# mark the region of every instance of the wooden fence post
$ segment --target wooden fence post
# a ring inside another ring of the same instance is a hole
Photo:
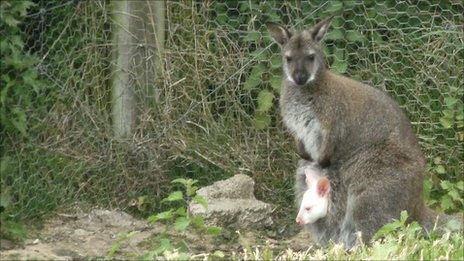
[[[125,138],[131,136],[135,127],[138,105],[145,101],[144,105],[151,105],[156,104],[159,100],[159,95],[155,83],[156,77],[161,77],[164,67],[163,59],[165,26],[165,1],[135,1],[125,0],[123,1],[114,1],[113,14],[113,42],[114,46],[113,51],[112,88],[112,110],[113,130],[116,138]]]

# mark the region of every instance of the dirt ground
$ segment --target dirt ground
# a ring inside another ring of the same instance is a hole
[[[126,233],[133,231],[138,231],[133,236],[121,243],[120,252],[130,252],[136,254],[141,254],[142,249],[138,246],[140,242],[159,232],[161,228],[150,225],[144,220],[138,220],[123,211],[95,209],[87,213],[81,212],[70,214],[57,214],[54,218],[50,219],[43,224],[43,228],[32,234],[22,247],[6,250],[2,250],[0,256],[2,260],[11,259],[43,259],[66,260],[105,257],[112,246]]]
[[[64,260],[87,259],[99,259],[107,257],[109,250],[119,245],[113,257],[117,259],[128,259],[137,257],[156,247],[153,238],[164,231],[165,227],[161,224],[153,225],[142,219],[137,219],[122,211],[114,210],[94,209],[87,212],[81,211],[71,214],[58,214],[54,217],[44,222],[43,227],[29,235],[29,239],[21,246],[11,244],[11,242],[2,241],[2,249],[0,253],[0,260]],[[196,235],[192,232],[174,236],[182,237],[188,245],[190,253],[199,253],[199,257],[204,253],[209,253],[218,250],[228,253],[233,252],[239,254],[245,247],[266,244],[278,248],[285,248],[290,247],[297,250],[307,248],[308,236],[301,234],[289,240],[276,240],[252,231],[224,231],[221,241],[202,235]],[[135,232],[129,237],[123,237],[131,232]]]

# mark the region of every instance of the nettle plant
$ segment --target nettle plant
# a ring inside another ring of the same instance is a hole
[[[184,233],[190,229],[194,230],[200,234],[206,234],[214,236],[218,236],[221,232],[222,228],[215,226],[206,226],[203,217],[191,214],[188,210],[189,204],[193,202],[207,208],[207,202],[203,196],[195,194],[198,188],[199,187],[195,186],[198,180],[179,178],[170,182],[173,184],[179,184],[182,186],[182,190],[177,190],[173,192],[161,201],[161,203],[169,205],[169,207],[166,211],[151,215],[147,220],[151,223],[163,222],[166,225],[163,232],[155,238],[156,244],[156,248],[144,255],[149,259],[161,255],[167,251],[178,251],[180,255],[188,256],[188,244],[183,239],[175,240],[171,231],[176,231],[180,233]]]

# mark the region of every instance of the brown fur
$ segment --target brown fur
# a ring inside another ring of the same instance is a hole
[[[300,167],[314,161],[324,168],[332,184],[330,215],[309,226],[320,244],[326,244],[329,240],[345,243],[345,247],[350,248],[355,244],[357,232],[361,232],[363,241],[367,243],[381,226],[399,217],[401,211],[407,210],[411,220],[417,220],[427,229],[431,229],[430,225],[438,215],[425,206],[422,196],[423,177],[425,161],[409,120],[393,99],[384,92],[346,77],[333,73],[327,69],[319,42],[329,25],[330,19],[326,19],[308,30],[292,34],[275,24],[267,25],[274,39],[279,39],[282,48],[285,77],[280,99],[281,113],[287,126],[296,137],[298,152],[303,158],[299,163]],[[300,171],[296,173],[296,193],[298,203],[301,197],[302,180]],[[304,79],[310,79],[313,74],[314,79],[305,83],[295,80],[298,75],[305,75]],[[301,58],[309,53],[314,53],[314,60]]]

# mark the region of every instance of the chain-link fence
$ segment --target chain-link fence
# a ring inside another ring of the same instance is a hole
[[[63,204],[83,200],[96,204],[142,208],[149,206],[159,207],[156,199],[169,191],[169,180],[182,176],[197,179],[204,185],[240,172],[253,176],[256,182],[257,196],[277,205],[277,213],[286,212],[292,199],[293,172],[297,158],[293,148],[293,142],[282,125],[277,106],[281,80],[281,60],[277,44],[273,43],[266,31],[265,22],[278,22],[299,29],[306,28],[328,15],[335,15],[324,43],[327,62],[331,69],[389,92],[408,114],[428,158],[431,172],[453,184],[459,179],[464,167],[463,158],[464,125],[463,121],[464,69],[463,3],[459,1],[253,1],[246,0],[214,1],[167,1],[158,6],[162,11],[150,9],[150,2],[144,8],[119,10],[116,1],[79,1],[59,2],[43,0],[30,9],[22,28],[26,36],[25,48],[39,59],[37,70],[47,84],[40,93],[43,99],[40,110],[28,110],[28,118],[32,123],[28,140],[8,140],[8,173],[3,176],[2,186],[8,188],[15,202],[14,213],[21,217],[37,216]],[[128,138],[122,141],[113,137],[112,90],[115,78],[127,73],[133,92],[133,125]],[[131,36],[131,56],[118,60],[118,34],[121,30]],[[436,199],[447,193],[434,183],[427,191]],[[129,64],[130,72],[117,67],[121,62]],[[125,24],[127,16],[135,21]],[[161,23],[165,30],[155,29]]]

